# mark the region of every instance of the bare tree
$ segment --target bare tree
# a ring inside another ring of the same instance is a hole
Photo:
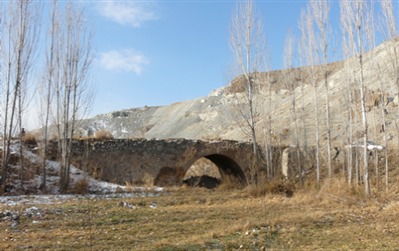
[[[19,125],[20,131],[22,127],[23,99],[23,91],[30,76],[33,56],[35,55],[37,42],[39,17],[38,12],[34,5],[33,1],[27,0],[19,0],[11,2],[6,5],[7,11],[3,10],[3,25],[4,37],[1,42],[2,54],[3,62],[2,67],[5,71],[2,72],[2,81],[5,99],[3,103],[3,110],[4,116],[2,120],[3,132],[3,149],[2,170],[1,189],[4,193],[7,180],[9,165],[11,139],[14,133],[15,128]],[[22,152],[22,148],[20,148],[20,153]]]
[[[355,140],[355,133],[358,127],[359,121],[359,106],[356,102],[356,85],[356,67],[353,67],[354,64],[352,59],[344,60],[344,68],[346,71],[346,80],[347,82],[345,99],[348,116],[347,131],[347,146],[348,154],[347,156],[348,160],[347,180],[349,184],[355,183],[356,186],[358,186],[360,181],[359,158],[359,144],[358,140]],[[354,49],[352,48],[353,44],[346,42],[347,38],[343,35],[343,51],[345,55],[351,55]]]
[[[63,193],[68,190],[73,135],[76,129],[78,120],[86,114],[91,105],[93,96],[93,89],[89,87],[88,76],[92,61],[91,42],[92,33],[90,31],[84,17],[84,11],[70,2],[66,4],[64,15],[58,15],[59,28],[54,30],[54,36],[58,39],[55,42],[55,53],[54,58],[55,62],[53,81],[56,101],[54,111],[59,141],[59,149],[61,165],[60,176],[60,189]]]
[[[311,15],[317,29],[318,38],[315,40],[320,42],[317,46],[317,56],[320,57],[322,65],[321,67],[324,85],[326,94],[325,95],[325,109],[327,128],[327,157],[328,177],[332,179],[332,165],[331,150],[332,146],[331,141],[331,133],[332,127],[331,123],[330,100],[330,93],[328,81],[328,71],[327,67],[329,51],[329,40],[330,28],[329,23],[330,1],[325,1],[311,0],[310,3]]]
[[[302,31],[302,26],[301,22],[303,13],[303,11],[301,11],[301,17],[298,23],[298,26],[301,32],[301,36],[297,44],[297,49],[299,61],[299,66],[300,66],[298,79],[301,81],[300,88],[300,106],[301,108],[300,113],[300,117],[302,129],[303,133],[301,139],[303,141],[303,145],[304,153],[307,154],[308,148],[307,122],[307,117],[305,109],[305,84],[307,80],[303,75],[307,72],[305,68],[302,68],[302,66],[306,65],[306,50],[304,46],[305,46],[306,42],[305,38],[302,37],[303,32]]]
[[[352,90],[351,85],[352,85],[350,81],[347,81],[351,84],[349,84],[347,89],[348,91],[345,97],[346,104],[348,116],[347,119],[348,119],[347,126],[347,139],[348,151],[347,160],[348,166],[347,175],[347,180],[349,184],[352,184],[353,176],[353,150],[352,146],[353,138],[353,115],[354,111],[352,107],[353,102],[352,101]],[[358,162],[356,160],[356,178],[357,176],[357,164]],[[356,185],[358,180],[359,179],[356,179]],[[357,150],[355,153],[357,154]]]
[[[394,8],[392,0],[385,0],[379,2],[381,6],[382,14],[382,32],[385,36],[385,40],[392,41],[388,45],[388,51],[390,56],[390,60],[389,64],[391,65],[394,70],[395,78],[395,82],[399,90],[399,58],[398,60],[399,54],[399,49],[397,45],[397,39],[395,39],[398,34],[396,26],[396,21],[394,13]]]
[[[381,115],[382,119],[382,125],[381,129],[383,134],[384,149],[385,159],[385,189],[387,193],[389,190],[389,166],[388,155],[389,149],[387,133],[386,126],[387,125],[386,120],[386,114],[387,110],[386,105],[387,100],[385,99],[385,95],[381,92],[380,99],[381,97],[382,107]],[[382,80],[379,77],[380,81],[381,90],[385,90],[385,86]],[[378,65],[378,70],[379,76],[382,76],[382,71],[380,65]]]
[[[368,30],[367,25],[369,25],[367,21],[369,17],[368,15],[369,7],[365,1],[358,0],[350,1],[340,0],[341,22],[343,28],[345,40],[344,41],[349,44],[346,48],[353,48],[353,50],[357,59],[357,66],[356,77],[359,87],[361,107],[363,136],[363,176],[366,194],[370,196],[370,189],[368,159],[367,145],[368,137],[368,129],[367,114],[365,100],[364,67],[363,57],[367,47],[366,43],[368,36],[367,32]]]
[[[375,17],[374,4],[371,4],[367,7],[370,9],[366,11],[365,35],[365,39],[366,47],[370,49],[369,56],[373,57],[376,52],[375,50],[371,51],[371,49],[375,48],[376,44],[375,31]],[[377,190],[379,187],[379,174],[378,155],[379,155],[378,151],[374,151],[375,181],[377,182],[375,183]],[[375,64],[369,64],[369,68],[374,68],[373,70],[377,72],[377,76],[378,74],[380,80],[383,76],[380,70],[379,63]],[[374,128],[374,136],[376,140],[378,135],[377,130],[377,125],[376,121],[375,114],[373,114]],[[385,115],[383,111],[381,118],[385,125]],[[385,144],[386,146],[386,137],[383,137]],[[385,110],[385,104],[383,104],[383,110]],[[383,96],[379,95],[381,99],[384,99]]]
[[[43,85],[39,87],[39,95],[41,107],[40,114],[43,130],[42,145],[42,182],[40,187],[43,192],[46,192],[46,178],[47,180],[46,164],[49,136],[49,132],[50,118],[52,97],[53,95],[54,83],[58,81],[55,74],[57,65],[56,63],[58,47],[57,40],[59,43],[59,21],[56,17],[60,15],[58,12],[58,4],[56,0],[54,0],[52,5],[50,21],[50,27],[48,33],[49,40],[48,43],[49,47],[46,53],[46,62],[42,80]]]
[[[269,64],[270,60],[270,56],[268,48],[266,45],[266,58],[265,62],[266,68],[265,79],[260,80],[263,83],[267,83],[267,100],[264,100],[264,103],[258,104],[263,108],[262,124],[259,126],[263,128],[263,140],[266,159],[267,169],[267,173],[268,179],[274,178],[275,173],[275,169],[273,163],[273,151],[272,146],[273,142],[272,119],[273,106],[272,95],[272,83],[270,74],[271,68]]]
[[[381,23],[383,31],[385,38],[388,42],[387,44],[388,58],[388,67],[393,70],[395,84],[397,89],[398,97],[399,95],[399,53],[397,43],[397,34],[396,21],[393,2],[392,0],[385,0],[379,2],[381,7],[382,12],[382,16]],[[385,157],[385,175],[386,191],[389,192],[389,176],[388,153],[388,148],[386,130],[384,130]],[[382,113],[383,119],[383,124],[385,128],[385,104],[383,99],[384,104]],[[381,86],[382,90],[386,90],[385,89],[380,77]],[[381,72],[381,68],[379,64],[378,67],[380,74]],[[397,134],[398,142],[399,147],[399,134]]]
[[[291,107],[292,112],[294,127],[294,142],[297,155],[297,168],[299,176],[300,181],[301,185],[303,181],[302,178],[302,167],[300,151],[299,132],[298,125],[296,98],[296,91],[295,93],[296,85],[296,81],[293,75],[294,65],[294,42],[293,33],[289,32],[286,39],[283,58],[285,68],[287,69],[286,80],[286,86],[291,92],[291,101],[292,109]]]
[[[299,45],[299,49],[301,52],[301,56],[305,58],[305,62],[307,66],[305,69],[308,73],[309,79],[313,87],[314,101],[314,123],[315,127],[316,155],[315,157],[316,161],[316,177],[317,187],[320,188],[320,136],[319,109],[318,88],[317,90],[318,74],[317,67],[318,63],[317,50],[317,46],[314,32],[312,15],[309,13],[310,9],[308,5],[306,10],[302,10],[300,18],[298,25],[301,33],[301,39]]]
[[[245,128],[249,129],[253,147],[253,153],[257,158],[259,153],[258,147],[257,128],[256,89],[260,82],[260,76],[259,72],[263,71],[265,54],[264,47],[265,38],[262,30],[262,26],[260,18],[255,6],[252,0],[237,1],[236,9],[230,28],[230,44],[234,55],[237,74],[243,76],[245,91],[245,95],[243,104],[244,108],[240,109],[240,113],[245,122]],[[251,182],[256,184],[258,171],[255,163],[252,172]]]

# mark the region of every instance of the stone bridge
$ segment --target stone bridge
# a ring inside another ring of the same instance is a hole
[[[116,140],[98,141],[78,141],[74,142],[73,153],[74,157],[72,162],[80,168],[87,171],[96,178],[121,184],[128,182],[133,183],[139,183],[145,180],[152,179],[155,185],[163,186],[166,185],[176,185],[181,184],[185,174],[192,165],[195,162],[201,158],[207,158],[217,166],[222,177],[222,180],[225,175],[231,175],[245,183],[247,183],[250,176],[250,163],[254,162],[251,143],[226,140],[208,141],[181,139],[145,140],[147,139],[114,139]]]

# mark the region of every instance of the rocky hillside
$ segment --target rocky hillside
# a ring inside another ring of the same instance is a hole
[[[92,134],[98,131],[109,131],[117,138],[160,138],[221,139],[250,140],[245,131],[244,121],[240,112],[244,103],[244,87],[242,79],[238,77],[227,86],[214,91],[208,96],[160,107],[145,107],[123,110],[101,115],[82,121],[82,134]],[[321,77],[316,78],[316,90],[314,89],[312,80],[315,73],[311,72],[309,67],[275,71],[268,73],[260,73],[261,79],[257,92],[256,100],[258,127],[258,134],[261,139],[266,139],[274,144],[293,144],[294,126],[292,102],[294,96],[301,141],[308,144],[314,144],[316,111],[315,100],[315,92],[319,101],[318,114],[322,140],[326,140],[326,122],[324,109],[326,96],[325,87]],[[398,106],[397,90],[393,68],[389,67],[390,57],[387,48],[394,42],[389,42],[381,45],[364,57],[365,66],[364,70],[366,91],[370,139],[378,142],[382,142],[383,130],[387,131],[389,139],[394,143],[397,136],[396,130]],[[330,90],[330,102],[333,127],[332,136],[334,143],[339,145],[348,143],[348,123],[350,111],[354,121],[359,125],[361,121],[359,92],[353,76],[356,59],[349,59],[345,61],[328,64],[328,83]],[[270,113],[272,128],[272,139],[268,139],[265,135]],[[355,139],[361,136],[361,127],[357,126],[354,131]],[[382,112],[385,112],[387,123],[382,125]]]

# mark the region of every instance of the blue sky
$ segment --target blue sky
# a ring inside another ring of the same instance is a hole
[[[229,45],[229,27],[236,4],[234,0],[226,1],[103,1],[85,2],[84,6],[95,33],[94,41],[95,57],[92,70],[92,78],[97,90],[92,115],[136,107],[164,105],[208,95],[212,90],[228,84],[232,77],[228,75],[232,58],[232,54]],[[289,28],[295,29],[300,13],[300,9],[306,5],[306,1],[254,1],[260,12],[268,39],[272,57],[272,67],[276,69],[281,68],[284,39]]]

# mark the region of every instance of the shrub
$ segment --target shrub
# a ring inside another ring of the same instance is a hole
[[[143,184],[148,187],[150,187],[154,186],[154,182],[155,178],[151,175],[147,173],[145,173],[142,179]]]
[[[238,189],[242,189],[244,186],[244,185],[241,181],[236,178],[232,176],[224,176],[222,179],[221,185],[217,188],[223,191]]]
[[[294,184],[288,181],[280,180],[281,181],[274,182],[270,182],[268,188],[271,194],[282,194],[287,196],[288,197],[292,197],[294,193],[295,189],[295,188]]]
[[[95,132],[95,138],[97,139],[104,140],[109,139],[113,139],[113,136],[111,132],[106,130],[103,130]]]
[[[247,192],[252,196],[255,197],[261,197],[266,195],[267,194],[269,189],[267,184],[257,184],[259,185],[250,184],[252,185],[248,185],[245,190]]]
[[[246,189],[251,196],[257,197],[261,197],[266,195],[267,194],[277,194],[284,195],[287,197],[292,197],[294,193],[295,189],[295,188],[294,184],[288,181],[284,180],[274,180],[266,182],[256,185],[249,185]]]
[[[88,183],[86,179],[82,179],[78,181],[77,181],[73,190],[74,193],[77,194],[87,194],[88,190]]]
[[[22,136],[22,142],[26,144],[33,144],[31,145],[37,144],[38,135],[35,133],[28,132],[23,135]]]
[[[365,193],[364,194],[363,186],[350,185],[344,178],[333,178],[331,179],[326,179],[322,185],[319,191],[319,195],[323,200],[328,201],[333,201],[341,203],[358,205],[364,202],[368,199]]]

